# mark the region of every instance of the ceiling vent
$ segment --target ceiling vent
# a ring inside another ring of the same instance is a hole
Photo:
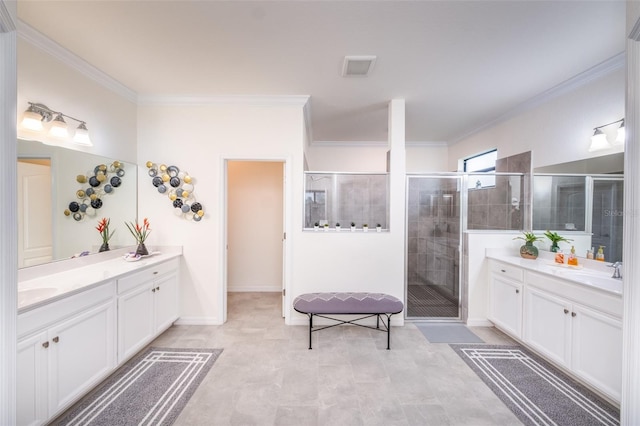
[[[347,77],[366,77],[372,70],[376,60],[376,56],[369,55],[367,56],[345,56],[343,66],[342,72],[342,76]]]

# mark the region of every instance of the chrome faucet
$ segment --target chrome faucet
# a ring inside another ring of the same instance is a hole
[[[622,266],[622,262],[618,261],[617,261],[610,265],[607,265],[614,268],[614,272],[613,273],[612,278],[621,279],[622,277],[620,269]]]

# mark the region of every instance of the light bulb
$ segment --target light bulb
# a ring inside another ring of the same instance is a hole
[[[592,137],[591,138],[591,144],[589,148],[590,152],[609,148],[611,147],[607,139],[605,134],[598,128],[596,128]]]
[[[93,146],[85,123],[83,121],[77,128],[73,139],[75,143],[80,145],[87,146]]]
[[[49,134],[54,137],[59,138],[65,138],[69,136],[68,129],[67,125],[63,118],[61,114],[58,114],[54,120],[52,121],[50,131],[49,129]]]

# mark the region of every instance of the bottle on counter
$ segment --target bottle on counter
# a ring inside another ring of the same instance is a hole
[[[590,247],[592,248],[589,250],[587,250],[586,258],[589,259],[594,259],[594,247]]]
[[[599,247],[598,251],[595,257],[595,260],[604,262],[605,260],[604,252],[603,250],[605,246],[599,246]]]
[[[575,249],[573,245],[571,248],[570,254],[567,261],[567,264],[571,266],[578,266],[578,259],[575,253]]]
[[[560,264],[564,264],[564,255],[562,251],[563,250],[558,250],[555,254],[555,259],[554,257],[555,262]]]

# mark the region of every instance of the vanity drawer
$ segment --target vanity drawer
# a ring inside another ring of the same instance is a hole
[[[166,262],[153,265],[122,277],[117,280],[117,294],[121,294],[129,291],[137,287],[137,286],[153,280],[161,276],[178,270],[179,266],[179,259],[172,259]]]
[[[521,268],[495,261],[491,261],[491,272],[497,275],[503,276],[508,278],[519,282],[523,282],[524,278],[523,271]]]

